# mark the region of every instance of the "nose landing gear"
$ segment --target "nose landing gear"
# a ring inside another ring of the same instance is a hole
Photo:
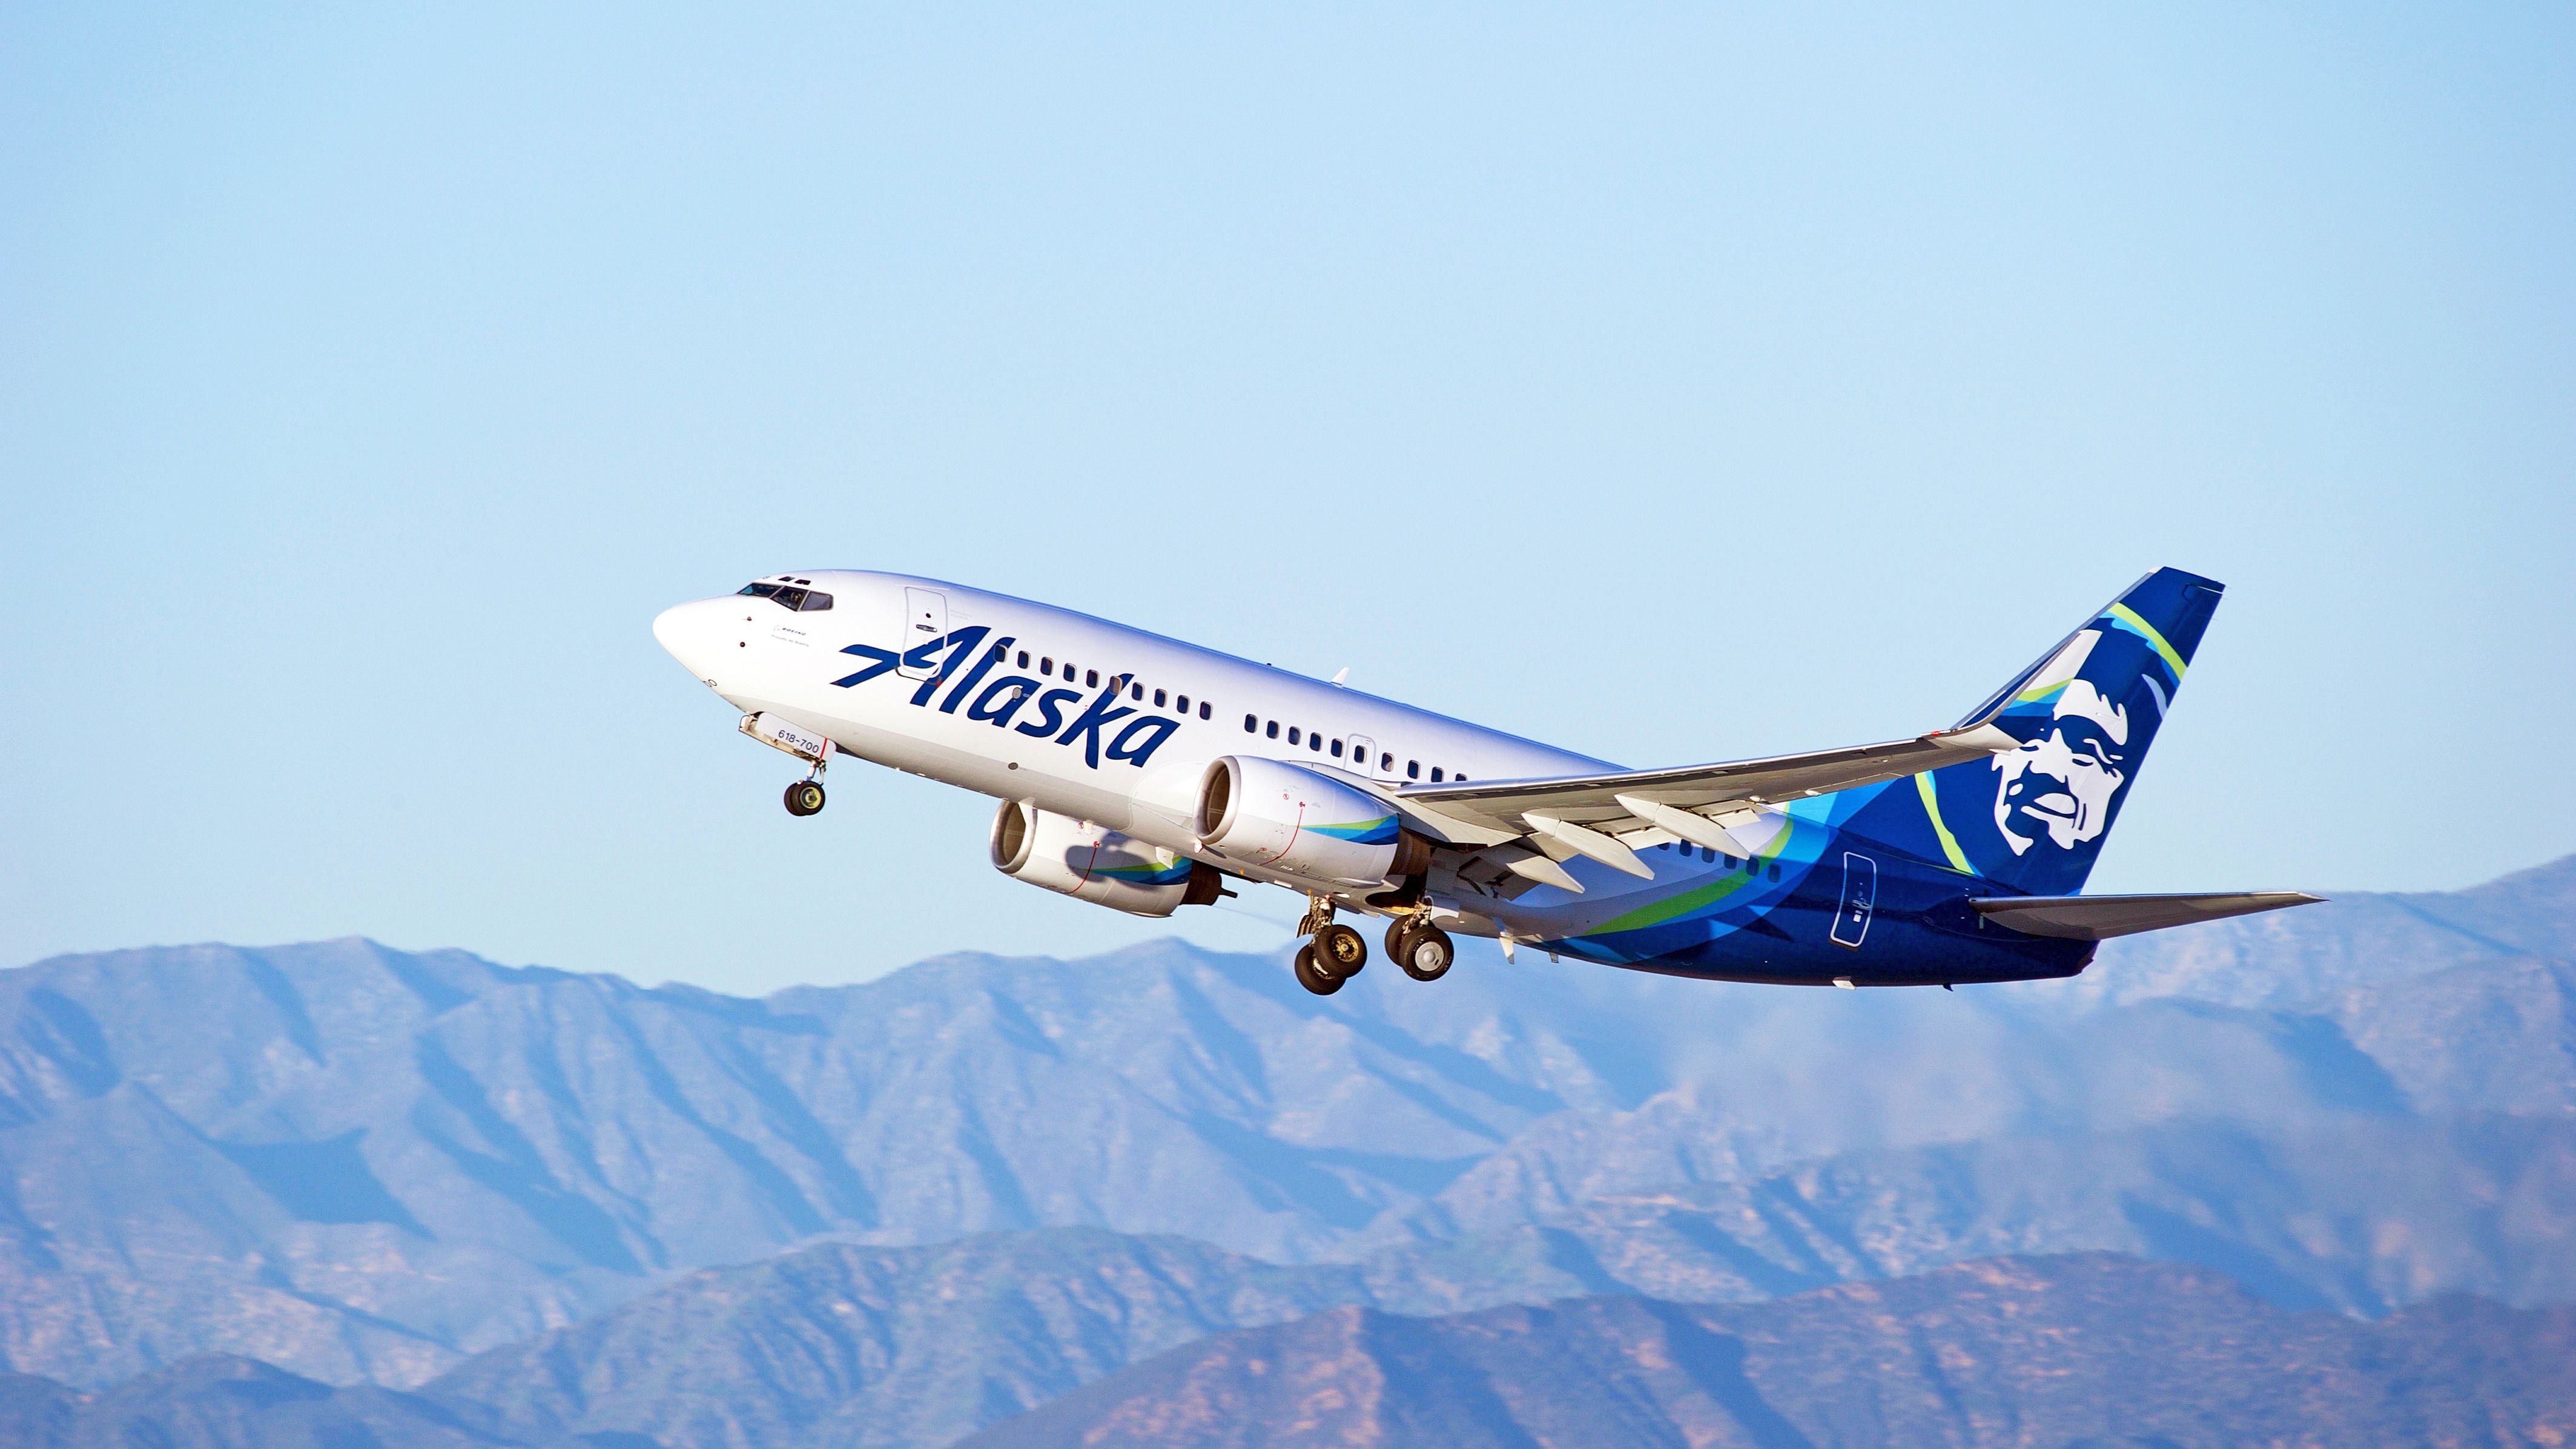
[[[822,777],[834,747],[828,737],[802,729],[765,712],[746,713],[738,725],[742,733],[809,764],[807,777],[788,786],[784,794],[784,806],[790,815],[802,818],[820,812],[826,800]]]

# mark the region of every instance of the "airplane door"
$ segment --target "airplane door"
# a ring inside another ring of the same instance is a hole
[[[929,677],[936,667],[934,662],[913,663],[914,651],[945,636],[948,632],[947,607],[944,594],[935,590],[907,586],[904,590],[906,614],[897,648],[905,655],[897,671],[901,677],[920,679]]]
[[[1377,752],[1375,742],[1369,737],[1361,735],[1348,736],[1347,744],[1355,773],[1372,776],[1381,773],[1375,758]]]
[[[1851,852],[1844,852],[1844,880],[1840,905],[1830,937],[1835,944],[1857,950],[1865,937],[1874,907],[1876,867],[1873,858]]]

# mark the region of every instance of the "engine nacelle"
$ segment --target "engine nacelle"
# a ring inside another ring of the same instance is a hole
[[[1151,846],[1112,830],[1042,810],[1023,802],[1005,801],[997,813],[991,832],[990,853],[994,866],[1013,879],[1140,916],[1165,917],[1182,905],[1213,902],[1222,878],[1216,870],[1169,850]]]
[[[1199,835],[1212,849],[1235,860],[1334,885],[1366,886],[1417,872],[1428,866],[1429,842],[1400,828],[1396,811],[1380,798],[1312,770],[1265,758],[1227,755],[1212,762],[1203,777],[1196,821]]]

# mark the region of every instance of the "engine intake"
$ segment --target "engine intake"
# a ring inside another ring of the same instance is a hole
[[[990,854],[993,865],[1010,878],[1143,917],[1167,917],[1182,904],[1205,904],[1215,900],[1222,876],[1209,866],[1105,828],[1039,809],[1025,802],[1004,801],[991,830]]]
[[[1429,842],[1399,826],[1397,812],[1381,798],[1312,770],[1261,757],[1229,756],[1212,761],[1203,778],[1196,820],[1199,836],[1209,847],[1234,860],[1334,885],[1371,886],[1420,872],[1429,864]]]

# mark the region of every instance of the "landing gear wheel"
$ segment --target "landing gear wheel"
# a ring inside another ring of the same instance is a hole
[[[1347,925],[1334,923],[1325,925],[1314,934],[1311,947],[1318,971],[1346,980],[1363,969],[1368,959],[1366,944],[1358,931]]]
[[[792,816],[805,817],[819,812],[825,805],[825,791],[820,783],[812,780],[801,780],[788,785],[784,798],[785,808]]]
[[[1426,923],[1402,932],[1391,953],[1402,970],[1415,979],[1425,981],[1437,980],[1446,973],[1454,962],[1454,943],[1445,931]]]
[[[1312,993],[1321,996],[1328,996],[1338,991],[1344,983],[1343,978],[1326,975],[1316,969],[1315,955],[1311,945],[1300,945],[1294,959],[1294,973],[1300,985]]]

